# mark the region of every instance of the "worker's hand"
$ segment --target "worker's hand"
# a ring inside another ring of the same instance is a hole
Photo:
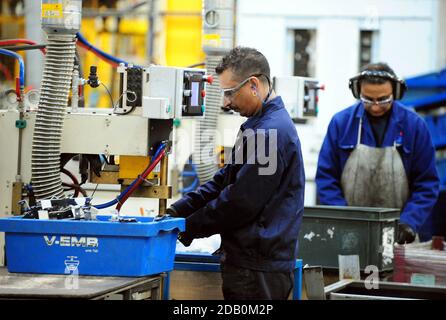
[[[180,217],[178,213],[174,207],[170,206],[171,207],[167,208],[165,213],[170,216],[173,217]]]
[[[177,237],[180,242],[186,247],[190,246],[193,240],[194,239],[190,237],[184,232],[180,232]],[[180,216],[177,211],[173,206],[170,206],[170,207],[166,209],[166,214],[171,216],[172,217],[180,217]]]
[[[407,244],[411,243],[415,240],[416,234],[415,232],[409,225],[401,223],[398,226],[397,243],[402,245],[407,243]]]
[[[184,232],[180,232],[178,236],[178,240],[186,247],[190,246],[193,240],[194,239],[190,237]]]

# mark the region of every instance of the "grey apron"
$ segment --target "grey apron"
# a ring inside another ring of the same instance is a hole
[[[409,196],[409,190],[408,181],[401,157],[396,148],[396,143],[391,147],[376,148],[361,144],[362,119],[361,117],[359,125],[357,145],[350,155],[345,165],[341,178],[341,184],[344,196],[349,206],[396,208],[402,209],[404,206]]]

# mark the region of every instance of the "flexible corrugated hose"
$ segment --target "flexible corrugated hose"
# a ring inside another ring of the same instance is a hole
[[[63,125],[71,84],[74,64],[76,41],[75,35],[71,34],[48,34],[47,52],[44,66],[40,98],[33,135],[32,152],[32,184],[37,200],[54,197],[61,199],[64,195],[60,173],[60,150]]]

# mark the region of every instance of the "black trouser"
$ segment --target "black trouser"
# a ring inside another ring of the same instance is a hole
[[[226,300],[287,300],[293,288],[294,278],[294,272],[265,272],[252,270],[238,267],[224,263],[221,265],[223,282],[222,287],[224,298]]]

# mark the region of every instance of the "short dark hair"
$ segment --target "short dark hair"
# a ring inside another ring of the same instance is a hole
[[[398,78],[397,77],[394,71],[388,64],[383,62],[378,62],[380,63],[371,63],[364,66],[361,70],[361,72],[368,71],[378,71],[385,72],[396,78]],[[388,79],[387,79],[380,77],[369,76],[365,76],[361,81],[366,83],[373,84],[381,84],[385,83],[389,81],[392,82]]]
[[[236,79],[235,80],[241,81],[253,75],[264,75],[267,79],[260,78],[262,82],[269,84],[270,78],[270,69],[269,64],[265,56],[257,50],[253,48],[239,46],[234,48],[225,56],[222,59],[215,69],[215,70],[218,75],[229,69],[232,71]]]

